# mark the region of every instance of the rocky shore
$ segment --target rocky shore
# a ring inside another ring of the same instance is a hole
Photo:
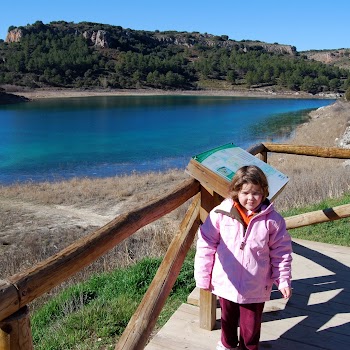
[[[315,145],[321,145],[323,139],[327,139],[327,145],[341,148],[350,149],[350,103],[340,100],[328,106],[322,107],[310,113],[311,120],[310,127],[308,131],[309,134],[314,134],[316,138],[317,142]],[[327,134],[331,134],[330,138],[327,138]],[[332,138],[334,137],[333,145],[332,142]]]
[[[287,143],[292,144],[325,147],[335,147],[347,149],[350,149],[350,102],[346,102],[343,100],[336,100],[333,104],[319,108],[311,112],[309,121],[297,127],[292,137]],[[275,159],[274,165],[283,171],[290,166],[286,164],[289,160],[293,162],[295,168],[305,169],[305,167],[312,169],[314,167],[319,167],[319,159],[315,159],[318,157],[311,157],[306,165],[304,162],[302,157],[284,155],[279,157],[276,153],[273,158]],[[350,166],[350,159],[348,160],[334,160],[348,169]],[[300,166],[299,162],[303,162]]]
[[[133,96],[137,95],[141,96],[160,95],[215,96],[253,97],[262,98],[326,98],[335,99],[341,97],[334,93],[314,95],[304,92],[279,91],[277,92],[268,88],[225,90],[175,90],[145,89],[30,89],[21,89],[9,86],[5,86],[4,88],[6,92],[30,99],[57,98],[83,97],[100,96]]]

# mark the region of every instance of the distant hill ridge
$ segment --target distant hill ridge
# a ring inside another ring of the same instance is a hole
[[[218,36],[206,33],[202,34],[198,32],[187,32],[167,31],[163,32],[157,31],[148,31],[125,29],[119,26],[115,26],[88,22],[83,22],[75,24],[71,22],[57,21],[46,25],[38,20],[35,24],[11,29],[6,36],[5,42],[10,43],[15,42],[19,42],[25,33],[29,32],[36,33],[48,29],[59,32],[60,31],[75,35],[80,34],[86,39],[90,40],[90,44],[96,47],[105,48],[117,48],[120,40],[140,40],[154,41],[154,44],[176,45],[186,47],[193,47],[196,45],[213,48],[240,48],[241,50],[260,49],[275,53],[292,55],[296,55],[296,47],[289,45],[284,45],[276,43],[269,43],[247,40],[237,41],[229,39],[227,35]]]

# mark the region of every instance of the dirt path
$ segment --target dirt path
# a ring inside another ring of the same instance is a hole
[[[5,198],[0,198],[0,211],[2,215],[0,222],[1,229],[0,233],[0,276],[2,276],[3,271],[1,264],[7,264],[14,254],[20,261],[29,262],[35,256],[41,260],[57,252],[77,239],[103,226],[115,218],[119,214],[120,205],[116,205],[102,214],[98,213],[94,208],[78,208],[73,206],[59,205],[45,205]]]
[[[0,198],[0,205],[5,206],[7,210],[20,211],[25,211],[28,215],[32,215],[39,220],[45,218],[54,222],[62,221],[61,225],[68,226],[81,226],[86,228],[92,226],[101,227],[113,219],[117,215],[118,211],[119,205],[114,208],[104,215],[99,214],[92,210],[94,208],[77,208],[73,206],[55,205],[43,205],[20,201],[13,199],[8,199]]]

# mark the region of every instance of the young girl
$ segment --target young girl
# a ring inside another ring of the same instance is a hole
[[[291,294],[291,266],[292,256],[291,239],[287,231],[284,219],[274,208],[267,198],[268,194],[268,181],[262,170],[256,166],[244,166],[237,171],[229,187],[230,198],[226,199],[218,206],[211,211],[208,217],[201,226],[198,233],[197,251],[195,258],[195,277],[197,287],[210,291],[219,297],[221,309],[221,339],[215,349],[220,350],[242,349],[257,350],[259,346],[260,332],[264,302],[270,299],[270,293],[274,282],[285,298],[289,298]],[[240,326],[239,349],[237,330]]]

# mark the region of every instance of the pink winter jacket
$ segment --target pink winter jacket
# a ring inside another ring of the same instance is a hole
[[[208,217],[201,226],[198,233],[197,250],[195,258],[195,278],[197,287],[211,290],[213,294],[234,302],[243,304],[248,303],[257,303],[269,300],[273,282],[280,288],[291,286],[291,267],[292,257],[291,238],[286,229],[285,221],[281,215],[275,211],[273,204],[262,205],[261,211],[252,218],[244,235],[244,226],[237,220],[222,212],[229,213],[233,205],[233,199],[225,199],[222,203],[211,211]]]

